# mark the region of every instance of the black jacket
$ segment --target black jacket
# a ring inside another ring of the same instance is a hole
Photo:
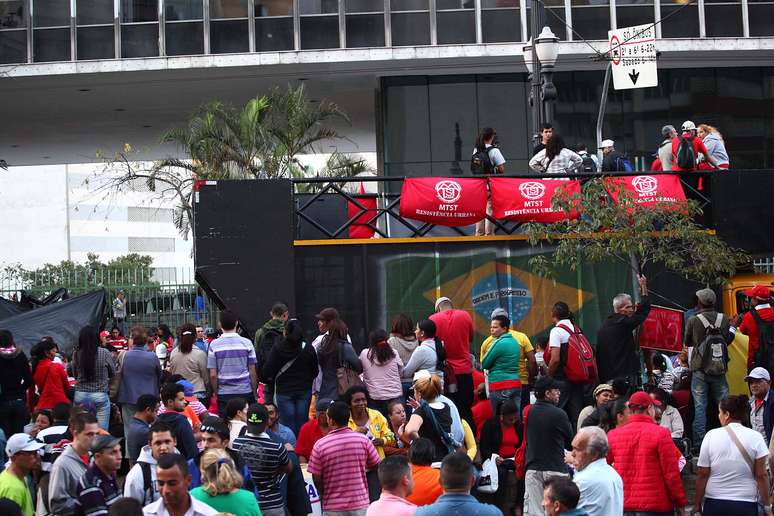
[[[274,345],[261,372],[261,378],[266,379],[266,383],[273,382],[280,370],[289,362],[295,358],[295,362],[276,379],[277,388],[276,392],[280,394],[299,392],[310,392],[314,380],[318,374],[318,362],[317,355],[312,345],[307,344],[302,348],[302,344],[288,339],[283,339]]]
[[[567,469],[563,452],[570,449],[573,436],[573,431],[566,412],[549,402],[543,401],[537,401],[532,407],[529,412],[526,428],[526,438],[525,471],[531,470],[540,471],[552,471],[566,473]]]
[[[499,450],[502,443],[502,431],[500,421],[498,417],[493,417],[486,421],[482,427],[479,442],[479,447],[482,460],[490,458],[492,454],[499,454]],[[518,448],[522,439],[522,427],[521,422],[517,420],[515,428],[518,439],[516,446]]]
[[[634,329],[641,325],[647,317],[651,307],[650,301],[647,296],[642,298],[641,305],[632,316],[613,313],[607,317],[598,331],[597,336],[596,357],[599,377],[600,381],[605,382],[623,376],[638,374],[640,369],[640,363],[636,345],[633,334]]]
[[[7,401],[21,399],[26,401],[26,392],[29,387],[33,385],[32,376],[28,359],[24,351],[17,347],[7,352],[0,352],[0,400]]]
[[[157,421],[164,422],[172,428],[174,436],[177,442],[176,447],[186,459],[194,459],[199,453],[198,448],[194,437],[191,425],[186,417],[180,414],[171,412],[166,412],[159,416]]]
[[[604,156],[602,164],[602,172],[621,172],[625,171],[621,168],[619,158],[623,158],[623,155],[617,151],[614,150]]]

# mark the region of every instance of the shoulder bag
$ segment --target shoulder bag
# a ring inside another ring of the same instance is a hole
[[[337,394],[340,396],[344,394],[350,387],[357,386],[365,386],[359,374],[352,368],[350,364],[343,359],[342,347],[346,345],[346,342],[341,341],[337,343],[338,349],[338,357],[339,365],[336,370],[337,386]]]
[[[283,365],[282,367],[275,376],[274,381],[273,400],[275,407],[279,407],[277,400],[277,381],[281,375],[285,373],[295,362],[300,356],[306,346],[306,342],[302,341],[301,350],[298,355],[293,358]]]

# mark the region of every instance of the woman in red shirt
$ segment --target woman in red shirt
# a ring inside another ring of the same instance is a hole
[[[45,338],[31,348],[31,364],[34,383],[39,398],[34,406],[35,409],[51,409],[59,403],[70,403],[67,393],[71,390],[66,371],[62,365],[53,361],[59,350],[57,345],[53,340]]]
[[[481,430],[480,440],[481,460],[490,459],[495,453],[498,470],[498,489],[492,501],[506,514],[512,514],[516,497],[515,455],[522,439],[522,428],[518,415],[518,408],[513,400],[507,399],[498,406],[498,415],[485,422]]]

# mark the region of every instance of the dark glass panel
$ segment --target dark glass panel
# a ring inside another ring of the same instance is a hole
[[[393,46],[430,45],[430,21],[428,12],[416,12],[414,13],[402,13],[392,14],[391,19],[392,41]]]
[[[235,20],[233,21],[213,21],[210,25],[210,40],[211,52],[215,54],[226,53],[237,53],[249,51],[249,30],[248,20]]]
[[[184,23],[167,23],[165,37],[166,55],[194,55],[203,54],[203,23],[199,22],[188,22]]]
[[[111,25],[106,27],[79,27],[77,30],[77,60],[110,59],[115,57],[115,51],[114,30]]]
[[[123,58],[144,57],[153,57],[159,55],[158,28],[158,24],[148,24],[144,25],[123,25],[121,28],[121,54]]]
[[[465,10],[463,11],[441,11],[437,12],[437,40],[438,44],[454,44],[475,43],[476,39],[475,32],[475,16],[473,10]]]
[[[269,17],[256,19],[256,51],[271,51],[294,50],[293,29],[293,20],[289,17]]]
[[[348,48],[381,47],[385,45],[384,30],[384,14],[363,14],[359,15],[346,15],[346,42]]]
[[[336,48],[340,48],[338,17],[334,16],[311,17],[306,17],[302,16],[300,21],[301,29],[301,49],[315,49]]]

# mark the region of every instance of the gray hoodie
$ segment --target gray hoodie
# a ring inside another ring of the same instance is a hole
[[[728,165],[730,162],[723,140],[719,134],[715,133],[709,133],[704,137],[703,141],[710,155],[716,160],[718,165]]]
[[[157,460],[153,457],[150,445],[145,445],[142,449],[135,465],[131,468],[126,477],[124,487],[123,496],[129,498],[133,498],[140,502],[143,506],[147,505],[159,499],[159,494],[156,481],[156,468]],[[146,494],[142,463],[150,465],[150,490]]]
[[[415,339],[409,340],[395,334],[393,334],[388,338],[388,343],[399,356],[404,365],[408,363],[414,351],[420,343]],[[411,382],[412,378],[403,375],[402,380]]]
[[[78,483],[88,468],[73,447],[69,444],[52,465],[49,483],[49,501],[51,513],[60,516],[73,515],[76,507],[76,498]]]

